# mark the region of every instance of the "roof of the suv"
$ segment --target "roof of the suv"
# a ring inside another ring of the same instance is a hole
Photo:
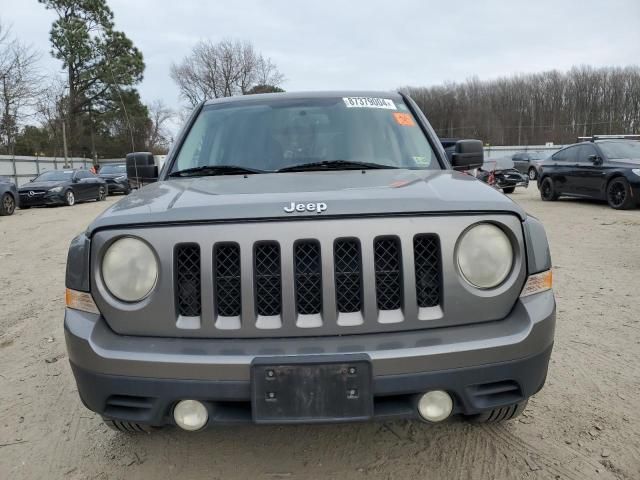
[[[339,90],[335,91],[294,92],[256,94],[239,96],[227,97],[209,100],[204,105],[226,103],[230,103],[260,100],[291,99],[318,98],[349,97],[363,97],[386,98],[397,100],[402,100],[401,95],[395,91],[380,91]]]

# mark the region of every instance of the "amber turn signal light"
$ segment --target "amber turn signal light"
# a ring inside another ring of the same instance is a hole
[[[90,293],[77,291],[67,288],[65,294],[66,307],[69,308],[96,314],[100,313]]]
[[[531,295],[537,293],[552,289],[553,285],[553,275],[551,270],[550,270],[535,274],[529,276],[520,296],[522,297]]]

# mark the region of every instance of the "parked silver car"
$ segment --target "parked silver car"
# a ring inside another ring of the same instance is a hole
[[[538,151],[526,151],[524,152],[519,152],[513,155],[512,159],[517,170],[527,175],[531,181],[538,179],[540,163],[550,156],[547,153]]]

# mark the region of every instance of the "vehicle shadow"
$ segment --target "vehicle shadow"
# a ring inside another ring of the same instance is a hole
[[[555,202],[567,205],[567,204],[571,204],[576,206],[595,207],[599,207],[603,210],[615,211],[615,209],[611,208],[606,201],[594,199],[586,198],[562,197]],[[636,210],[640,207],[636,207],[635,210]],[[633,211],[633,208],[628,211]]]
[[[447,478],[445,472],[453,467],[451,463],[437,465],[447,450],[451,450],[456,443],[465,443],[482,434],[482,427],[456,421],[441,425],[430,425],[417,421],[398,421],[394,422],[343,425],[237,426],[214,427],[203,432],[188,433],[175,428],[166,429],[147,435],[131,436],[115,432],[106,446],[105,456],[119,464],[133,462],[132,466],[145,470],[155,463],[163,463],[165,471],[180,475],[184,478],[198,478],[202,471],[211,471],[213,478],[313,478],[335,477],[348,478],[359,475],[388,478],[389,472],[396,471],[399,478],[413,478],[420,469],[416,461],[424,466],[425,458],[417,458],[425,455],[431,471],[443,473],[433,478]]]
[[[529,426],[532,420],[525,417],[523,421],[482,425],[456,420],[439,425],[427,424],[417,421],[398,421],[346,425],[242,426],[216,427],[200,433],[189,433],[174,429],[167,429],[147,435],[129,435],[118,433],[95,432],[101,436],[100,445],[112,474],[124,473],[126,478],[217,478],[221,479],[328,478],[399,478],[523,478],[539,469],[551,478],[595,478],[591,475],[600,465],[570,449],[563,443],[539,442],[539,437],[530,435]],[[605,474],[597,478],[614,478]]]

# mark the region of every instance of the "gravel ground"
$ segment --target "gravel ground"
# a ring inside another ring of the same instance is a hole
[[[157,434],[131,437],[107,430],[96,415],[81,406],[66,357],[62,326],[65,257],[69,240],[108,204],[118,199],[61,208],[30,209],[0,219],[0,479],[64,478],[77,479],[248,478],[259,479],[299,478],[559,479],[640,479],[640,314],[640,210],[619,212],[597,203],[567,200],[542,204],[534,187],[511,196],[545,223],[552,247],[558,305],[558,330],[547,383],[518,420],[501,426],[474,426],[459,422],[436,426],[407,422],[337,426],[257,427],[218,428],[193,435],[170,429]]]

